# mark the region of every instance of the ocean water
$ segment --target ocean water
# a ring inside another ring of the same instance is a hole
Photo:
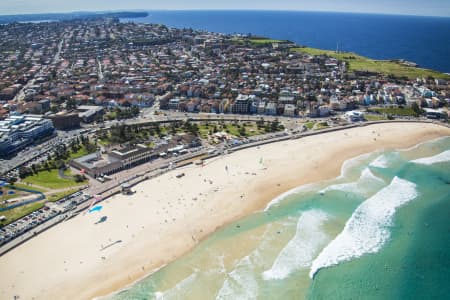
[[[191,28],[223,33],[237,33],[259,35],[273,38],[290,40],[298,44],[323,49],[336,50],[338,44],[340,50],[353,52],[376,59],[404,59],[418,63],[422,67],[438,70],[442,72],[450,72],[450,18],[408,16],[340,13],[272,11],[151,11],[147,18],[123,19],[123,21],[164,24],[171,27],[182,28]]]
[[[345,163],[340,176],[336,179],[299,188],[272,201],[265,210],[251,215],[220,230],[202,242],[191,252],[125,290],[109,297],[114,300],[137,299],[447,299],[450,294],[450,252],[450,137],[428,142],[406,150],[398,151],[375,152],[355,158]]]

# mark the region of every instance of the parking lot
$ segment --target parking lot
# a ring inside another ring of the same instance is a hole
[[[26,233],[33,235],[36,227],[43,223],[48,221],[56,216],[67,212],[74,208],[79,204],[86,200],[83,196],[81,191],[70,195],[54,203],[50,203],[42,208],[33,212],[14,222],[0,228],[0,246]]]

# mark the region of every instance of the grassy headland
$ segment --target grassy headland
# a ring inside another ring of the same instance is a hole
[[[326,55],[348,63],[348,71],[366,71],[378,73],[389,76],[389,75],[393,75],[397,77],[407,77],[410,79],[414,79],[420,77],[430,77],[450,80],[450,76],[436,71],[416,67],[408,66],[397,61],[387,60],[376,60],[353,53],[347,52],[342,52],[336,53],[335,51],[318,49],[307,47],[297,47],[290,50],[316,56],[321,55]]]

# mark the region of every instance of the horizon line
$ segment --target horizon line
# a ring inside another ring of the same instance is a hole
[[[400,13],[378,12],[347,11],[339,11],[317,10],[305,10],[295,9],[291,10],[285,9],[255,9],[243,8],[237,9],[229,8],[225,9],[215,8],[197,8],[193,9],[189,8],[169,9],[158,8],[158,9],[143,8],[141,9],[131,9],[97,10],[62,11],[23,13],[4,14],[0,14],[0,17],[11,16],[24,16],[29,15],[52,14],[65,14],[88,13],[107,13],[130,12],[150,12],[154,11],[156,12],[160,11],[164,12],[193,11],[233,11],[276,12],[294,12],[317,13],[351,14],[370,15],[404,16],[417,17],[447,18],[450,18],[450,15],[424,15],[416,14]]]

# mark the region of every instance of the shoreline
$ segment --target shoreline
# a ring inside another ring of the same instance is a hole
[[[17,295],[27,298],[65,298],[86,299],[119,293],[175,259],[187,253],[197,244],[221,228],[256,211],[263,210],[272,200],[302,185],[328,180],[337,177],[345,161],[365,153],[389,149],[407,148],[432,139],[450,135],[450,129],[434,124],[410,123],[378,124],[311,136],[296,140],[289,140],[232,153],[211,162],[204,167],[189,166],[182,169],[188,175],[181,179],[175,177],[176,170],[135,186],[137,193],[133,196],[116,196],[104,201],[104,212],[110,220],[100,225],[91,225],[97,217],[89,215],[76,217],[55,227],[0,258],[0,267],[11,275],[0,284],[2,298]],[[121,237],[120,243],[105,251],[105,260],[99,260],[98,240],[105,239],[106,235]],[[39,266],[47,266],[52,275],[29,281],[39,275]],[[49,243],[59,241],[60,251],[47,250]],[[70,262],[70,272],[64,271],[65,261]],[[36,262],[29,254],[39,255],[40,261]],[[335,147],[326,150],[328,142]],[[224,166],[229,166],[230,172],[224,170]],[[229,198],[229,202],[224,203],[223,198]],[[138,207],[138,212],[129,206]],[[261,167],[260,156],[264,159]],[[341,141],[337,147],[334,142]]]

